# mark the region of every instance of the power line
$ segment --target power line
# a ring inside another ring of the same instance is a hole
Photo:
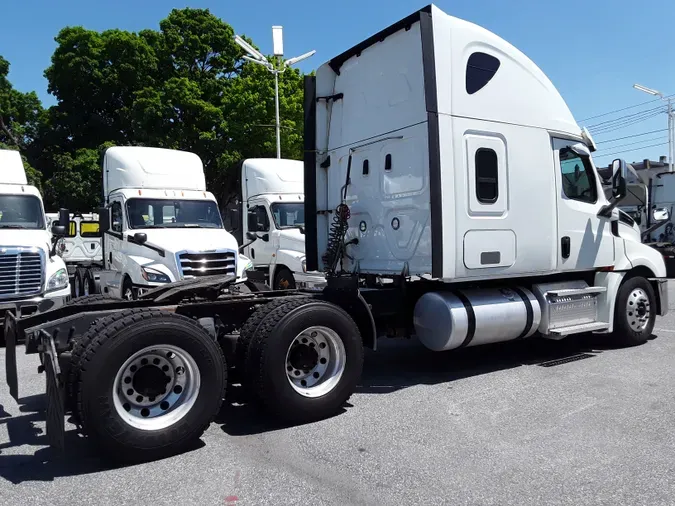
[[[662,143],[645,146],[643,146],[639,148],[633,148],[616,152],[609,154],[603,155],[599,155],[598,158],[602,158],[607,157],[614,156],[618,154],[635,151],[637,149],[644,149],[666,145],[668,144],[668,142],[664,142]]]
[[[611,139],[601,141],[596,143],[597,144],[603,144],[613,142],[620,140],[623,140],[651,134],[656,133],[663,132],[669,130],[666,128],[663,129],[655,130],[647,132],[636,134],[634,134],[622,137]]]
[[[602,135],[618,130],[637,124],[657,116],[661,114],[660,110],[655,112],[652,112],[639,117],[624,121],[621,123],[614,125],[608,125],[607,127],[591,132],[595,135]]]
[[[628,146],[645,143],[646,142],[651,142],[659,140],[667,140],[667,135],[666,137],[660,136],[662,137],[658,137],[647,139],[641,139],[643,140],[633,142],[615,145],[608,147],[603,150],[598,150],[601,152],[610,150],[621,147]],[[636,149],[640,149],[638,146],[637,148],[633,148]]]
[[[589,120],[607,116],[615,113],[620,112],[638,107],[652,103],[663,99],[659,98],[656,99],[650,100],[642,103],[614,110],[604,113],[579,120],[579,124],[585,122]],[[664,97],[665,99],[675,97],[675,94]]]
[[[621,120],[638,116],[646,113],[655,111],[663,108],[663,106],[659,106],[654,108],[645,110],[646,111],[641,111],[627,115],[621,116],[616,118],[591,125],[589,125],[586,127],[590,130],[599,128],[605,125],[617,122]]]

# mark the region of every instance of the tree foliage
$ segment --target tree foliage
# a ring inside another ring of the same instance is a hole
[[[118,29],[99,32],[79,27],[64,27],[56,37],[57,47],[45,72],[49,92],[55,96],[57,104],[44,111],[35,93],[21,93],[13,89],[7,78],[9,64],[0,57],[0,142],[20,148],[27,158],[27,164],[42,176],[46,205],[50,210],[62,206],[85,212],[99,204],[101,197],[100,157],[102,147],[110,145],[144,145],[186,150],[197,153],[204,163],[208,188],[224,203],[235,189],[237,178],[232,169],[239,160],[250,157],[274,157],[276,150],[275,135],[274,76],[261,66],[245,63],[242,50],[234,43],[232,27],[205,9],[173,9],[159,24],[159,30],[148,29],[135,33]],[[289,69],[279,76],[282,156],[296,159],[302,157],[302,75],[297,70]]]

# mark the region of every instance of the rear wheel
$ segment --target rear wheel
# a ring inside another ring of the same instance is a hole
[[[77,402],[78,417],[86,434],[105,449],[111,458],[129,461],[143,461],[166,457],[183,451],[203,433],[217,414],[224,398],[226,383],[226,365],[221,349],[205,330],[190,318],[154,309],[132,309],[103,318],[84,335],[82,341],[89,341],[78,363]]]
[[[74,298],[78,298],[84,295],[84,288],[83,284],[84,278],[84,269],[78,267],[75,271],[73,280],[72,295]]]
[[[83,279],[83,295],[86,296],[92,295],[97,293],[95,281],[93,271],[90,269],[86,269]]]
[[[640,277],[633,277],[628,279],[620,286],[615,305],[614,320],[614,330],[613,335],[616,341],[623,345],[637,345],[645,343],[651,335],[654,327],[656,315],[656,300],[653,288],[647,279]]]
[[[352,394],[360,377],[363,365],[363,346],[358,328],[350,316],[339,307],[325,302],[301,300],[290,302],[275,309],[263,320],[250,343],[247,357],[246,378],[250,389],[262,404],[277,416],[296,423],[322,419],[336,413]]]

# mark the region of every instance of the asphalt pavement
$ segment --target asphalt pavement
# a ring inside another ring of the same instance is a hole
[[[73,427],[67,424],[68,455],[58,459],[47,446],[44,431],[44,375],[37,374],[38,358],[19,355],[20,403],[10,398],[3,380],[0,384],[0,505],[151,504],[194,505],[364,505],[587,505],[671,505],[675,503],[675,282],[670,285],[671,314],[657,319],[655,337],[643,346],[616,350],[597,337],[581,336],[562,341],[533,340],[445,353],[429,352],[415,341],[380,340],[378,352],[368,353],[361,385],[341,414],[320,422],[296,427],[279,427],[249,405],[228,404],[192,451],[166,460],[120,468],[107,468]],[[4,349],[0,351],[0,369],[4,378]]]

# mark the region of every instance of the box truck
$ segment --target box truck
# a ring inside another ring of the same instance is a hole
[[[12,150],[0,150],[0,315],[4,319],[5,312],[10,312],[18,317],[61,306],[70,297],[70,288],[64,262],[54,251],[51,234],[46,221],[42,199],[38,189],[28,184],[26,174],[20,152]],[[65,231],[56,226],[54,233],[58,235]],[[4,341],[4,337],[0,337],[0,342]]]
[[[244,160],[237,165],[237,177],[240,183],[234,203],[228,206],[231,232],[242,246],[243,253],[250,258],[255,270],[262,272],[269,285],[276,290],[300,288],[319,288],[325,285],[325,277],[322,272],[307,270],[305,258],[303,161],[261,158]]]
[[[233,276],[179,281],[147,292],[136,302],[90,299],[21,320],[6,315],[7,374],[11,395],[18,395],[14,342],[24,342],[27,353],[43,352],[50,400],[47,433],[52,445],[63,448],[63,412],[72,412],[86,434],[110,456],[144,461],[180,451],[201,435],[218,412],[226,392],[228,370],[237,371],[249,395],[275,416],[301,423],[335,414],[355,390],[363,366],[364,348],[376,349],[380,336],[414,336],[431,350],[443,351],[510,340],[553,339],[592,332],[605,334],[611,344],[641,344],[651,336],[656,317],[668,311],[667,273],[660,253],[636,240],[632,229],[620,221],[617,206],[625,194],[626,162],[613,161],[613,194],[606,199],[592,157],[595,142],[578,124],[553,84],[527,56],[495,34],[429,5],[328,61],[305,79],[304,168],[306,270],[325,270],[327,285],[321,290],[268,291],[251,278],[238,284]]]

